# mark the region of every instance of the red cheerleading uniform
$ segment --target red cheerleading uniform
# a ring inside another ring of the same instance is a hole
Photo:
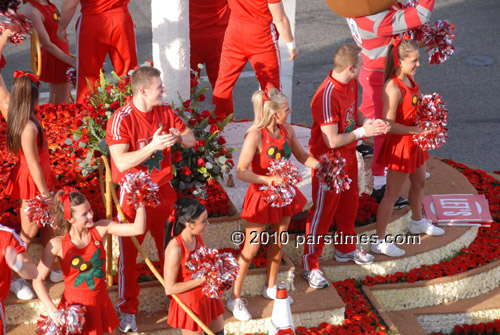
[[[205,1],[207,0],[189,0],[190,46],[190,65],[192,70],[196,71],[200,74],[198,64],[205,64],[205,68],[212,88],[214,88],[217,80],[224,36],[228,24],[230,12],[227,0]]]
[[[215,320],[224,313],[224,308],[221,300],[216,298],[208,298],[202,291],[202,287],[199,286],[188,291],[176,294],[176,295],[187,307],[191,309],[205,325],[210,325],[211,322]],[[176,300],[172,300],[169,309],[167,322],[171,327],[188,330],[195,332],[202,332],[203,330],[179,305]],[[179,235],[174,237],[181,249],[181,263],[177,277],[177,282],[185,282],[191,280],[194,272],[188,269],[185,265],[189,260],[192,253],[204,245],[202,238],[198,235],[195,236],[197,243],[195,248],[192,252],[187,248],[181,236]]]
[[[63,295],[59,304],[58,308],[65,308],[65,303],[74,304],[79,304],[86,307],[85,322],[82,334],[89,335],[99,335],[105,333],[111,333],[118,326],[119,322],[111,301],[107,292],[106,279],[106,256],[104,244],[100,235],[97,229],[94,227],[89,229],[91,238],[89,243],[83,248],[77,247],[72,243],[69,232],[61,238],[62,255],[61,268],[63,273],[65,286]]]
[[[34,198],[38,194],[38,189],[30,173],[27,161],[21,149],[19,152],[18,160],[16,164],[10,172],[7,182],[5,193],[7,195],[14,199],[20,199],[29,200]],[[40,142],[37,140],[38,150],[38,161],[43,172],[44,178],[48,188],[51,189],[55,186],[55,178],[51,170],[50,165],[49,153],[47,145],[47,141],[44,135],[39,133],[38,138],[42,135],[42,146],[40,146]]]
[[[381,154],[379,157],[379,163],[388,167],[388,169],[408,173],[414,173],[418,167],[424,164],[429,158],[428,152],[421,149],[413,140],[413,135],[406,135],[388,134],[386,139],[382,147]],[[416,111],[417,113],[417,105],[420,100],[420,94],[419,87],[411,76],[407,76],[414,87],[409,87],[393,74],[390,78],[397,86],[401,92],[402,96],[402,100],[397,109],[395,122],[407,126],[414,126]]]
[[[55,44],[60,49],[65,53],[69,55],[69,44],[60,40],[57,35],[57,31],[60,19],[60,14],[56,6],[48,0],[47,0],[48,4],[46,5],[41,4],[34,0],[26,0],[41,13],[44,19],[43,24],[51,42]],[[66,75],[66,71],[71,66],[55,57],[42,47],[41,49],[42,55],[42,65],[40,77],[40,80],[49,83],[67,83]]]
[[[305,244],[302,262],[304,270],[309,271],[319,268],[319,258],[324,247],[324,237],[327,233],[334,220],[337,226],[337,232],[339,236],[357,235],[354,226],[357,213],[358,201],[358,172],[356,152],[356,140],[339,148],[333,150],[338,151],[346,161],[344,169],[351,181],[349,189],[338,193],[325,190],[320,183],[316,175],[316,170],[312,170],[312,192],[313,204],[308,213],[306,225],[306,236],[314,236],[314,244]],[[327,125],[337,125],[339,134],[352,132],[355,128],[357,118],[358,92],[357,80],[353,79],[346,84],[339,82],[331,77],[331,71],[316,92],[311,103],[313,122],[309,144],[309,148],[312,155],[317,158],[331,150],[324,142],[321,127]],[[347,239],[347,241],[339,240],[334,247],[341,252],[347,253],[357,249],[353,239]]]
[[[272,83],[274,87],[280,88],[280,54],[278,42],[279,36],[268,7],[269,3],[278,3],[282,0],[228,0],[231,13],[223,44],[218,78],[214,89],[212,102],[216,107],[214,112],[217,120],[222,120],[233,112],[233,102],[232,93],[234,86],[246,63],[250,61],[261,87],[265,88],[268,82]]]
[[[161,123],[166,131],[171,128],[175,128],[182,132],[186,129],[185,124],[173,111],[169,105],[154,106],[150,112],[144,113],[138,110],[131,101],[113,114],[107,124],[106,141],[109,147],[116,144],[129,144],[129,151],[136,151],[148,144],[152,139],[154,134]],[[161,265],[163,264],[164,254],[163,250],[164,236],[164,225],[170,215],[177,197],[169,181],[173,178],[171,159],[171,148],[169,147],[161,151],[157,151],[148,160],[130,170],[137,173],[140,169],[151,176],[152,182],[159,186],[159,196],[160,204],[157,208],[146,207],[147,220],[146,225],[146,231],[150,230],[156,246]],[[138,297],[140,289],[136,279],[136,260],[138,252],[130,237],[119,237],[120,245],[120,253],[118,270],[119,280],[119,293],[120,299],[117,304],[119,312],[136,314],[138,310]],[[120,204],[124,212],[127,222],[133,222],[136,211],[125,199],[125,193],[120,191]],[[118,184],[127,171],[121,172],[117,169],[112,156],[111,161],[113,181]],[[144,241],[145,234],[136,237],[140,244]]]
[[[248,189],[244,201],[241,217],[249,222],[264,224],[273,223],[277,223],[284,217],[290,217],[302,211],[307,201],[303,194],[294,186],[296,194],[291,203],[284,207],[273,207],[266,203],[264,199],[263,192],[259,189],[264,185],[251,183]],[[291,154],[291,147],[289,141],[289,136],[284,126],[278,125],[280,129],[280,138],[276,139],[271,136],[266,128],[261,129],[262,145],[262,149],[259,154],[255,154],[250,165],[252,172],[259,175],[266,175],[268,172],[268,168],[273,160],[283,158],[289,159]]]
[[[6,332],[5,313],[3,302],[8,296],[9,294],[12,276],[12,271],[7,264],[5,260],[5,251],[8,246],[13,247],[18,254],[26,252],[27,246],[13,229],[11,229],[0,224],[0,273],[2,273],[2,280],[0,280],[0,335],[4,335],[8,333]]]
[[[388,47],[391,40],[394,36],[420,26],[429,21],[434,7],[435,0],[419,0],[417,7],[402,8],[402,6],[397,4],[377,13],[368,16],[352,18],[348,18],[347,21],[353,37],[358,46],[362,48],[363,65],[359,75],[359,83],[363,89],[362,96],[362,102],[359,109],[367,118],[382,118],[383,103],[382,99],[383,81],[383,75]],[[374,136],[374,157],[372,165],[372,174],[378,176],[383,176],[385,173],[385,167],[377,163],[381,150],[385,135]]]
[[[80,0],[81,8],[81,15],[77,24],[77,102],[82,103],[84,94],[89,91],[86,79],[93,85],[99,79],[99,72],[108,53],[116,73],[120,76],[126,75],[128,71],[137,65],[137,56],[134,24],[127,7],[130,0]]]

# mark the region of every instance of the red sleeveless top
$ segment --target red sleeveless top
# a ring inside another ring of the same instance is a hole
[[[418,167],[425,163],[429,156],[427,152],[422,150],[413,141],[413,135],[406,135],[388,134],[381,148],[381,154],[378,158],[378,163],[388,167],[388,169],[408,173],[414,173]],[[393,74],[390,79],[395,83],[401,92],[402,96],[401,104],[397,108],[396,118],[395,122],[407,126],[414,126],[418,103],[420,100],[420,94],[418,86],[411,76],[407,76],[414,87],[409,87]]]
[[[253,173],[261,175],[266,175],[268,171],[268,168],[273,160],[282,158],[289,159],[291,155],[291,147],[289,141],[289,135],[284,126],[278,125],[281,137],[278,139],[273,138],[266,128],[261,129],[262,145],[261,153],[254,155],[253,159],[250,165],[250,167]]]

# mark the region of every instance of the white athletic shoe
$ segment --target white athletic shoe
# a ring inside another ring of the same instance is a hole
[[[317,269],[314,269],[310,271],[303,271],[302,275],[308,282],[310,287],[314,288],[315,289],[321,289],[330,286],[329,282],[325,277],[321,270]]]
[[[232,312],[234,317],[240,321],[247,321],[251,319],[252,318],[246,307],[247,303],[246,299],[240,298],[233,299],[230,297],[227,302],[226,306],[228,310]]]
[[[25,279],[21,278],[18,278],[11,281],[10,291],[14,293],[18,299],[23,300],[29,300],[37,298],[35,294]]]
[[[384,241],[380,242],[374,243],[372,243],[370,247],[370,250],[374,253],[379,254],[383,254],[392,257],[400,257],[405,255],[405,250],[402,249],[398,247],[393,243],[388,243]]]
[[[439,236],[444,235],[445,231],[443,229],[433,225],[429,219],[423,218],[423,222],[420,222],[412,220],[410,221],[410,225],[409,229],[410,233],[415,234],[419,234],[424,233],[428,235],[437,236]]]
[[[121,313],[120,318],[119,330],[124,333],[131,332],[137,332],[137,326],[135,316],[135,314],[127,313]]]
[[[373,255],[366,253],[366,251],[358,249],[356,249],[351,252],[347,253],[343,253],[337,250],[335,250],[335,260],[338,262],[345,262],[352,261],[360,265],[368,265],[373,263],[374,257]]]
[[[267,299],[274,300],[276,297],[277,288],[276,285],[274,287],[270,288],[266,286],[264,286],[262,293],[262,297],[266,298]],[[291,303],[292,305],[294,301],[293,299],[289,294],[288,296],[288,300],[291,306]]]

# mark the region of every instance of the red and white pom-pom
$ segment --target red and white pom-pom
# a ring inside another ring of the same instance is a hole
[[[72,67],[70,67],[66,72],[66,81],[72,84],[72,85],[76,85],[76,69]]]
[[[33,27],[31,21],[22,14],[18,13],[14,8],[9,8],[5,11],[0,11],[0,34],[6,29],[10,29],[14,33],[9,39],[11,43],[17,44],[22,43],[23,40],[27,39],[30,34]]]
[[[81,334],[85,323],[85,317],[86,307],[81,305],[75,304],[72,305],[67,303],[66,305],[66,309],[63,309],[62,319],[64,324],[65,329],[67,334]]]
[[[36,197],[30,200],[27,200],[27,204],[25,208],[25,211],[30,222],[36,222],[39,227],[49,226],[54,227],[54,221],[53,217],[51,213],[51,208],[50,199],[42,196],[38,195]]]
[[[319,167],[316,174],[323,188],[328,191],[334,191],[339,194],[342,191],[348,190],[350,187],[351,180],[348,176],[343,169],[346,163],[345,159],[341,156],[339,152],[334,150],[331,150],[319,157]]]
[[[263,192],[264,199],[267,204],[273,207],[285,207],[291,203],[296,194],[295,185],[302,181],[302,179],[298,172],[298,168],[289,160],[283,158],[279,160],[273,160],[268,168],[268,172],[267,175],[274,176],[278,176],[283,178],[283,182],[280,186],[266,185],[259,187]]]
[[[439,94],[434,93],[431,95],[424,95],[417,107],[417,112],[415,116],[415,124],[421,128],[427,131],[425,134],[417,134],[413,135],[413,141],[423,150],[430,150],[438,148],[444,144],[445,144],[448,137],[447,120],[448,111]]]
[[[192,277],[194,279],[205,278],[205,280],[202,284],[202,293],[211,298],[222,298],[225,291],[229,290],[231,287],[238,274],[239,266],[236,260],[232,254],[228,252],[221,253],[216,249],[208,249],[205,247],[201,247],[191,254],[190,258],[186,263],[186,267],[193,272]]]
[[[156,207],[159,205],[158,194],[159,189],[158,185],[152,182],[150,176],[142,171],[136,173],[128,172],[122,180],[120,184],[121,187],[125,192],[128,203],[133,205],[137,210],[137,208],[141,202],[144,206]]]
[[[428,31],[430,28],[427,22],[424,24],[415,28],[402,33],[402,36],[410,36],[411,39],[416,41],[420,41],[424,40],[427,36]],[[405,4],[399,3],[400,7],[404,9],[406,9],[412,7],[417,7],[418,3],[418,0],[410,0]]]
[[[60,326],[57,326],[50,317],[42,315],[41,316],[37,323],[36,332],[37,335],[68,335],[81,334],[85,323],[85,317],[86,307],[81,305],[74,304],[74,305],[67,303],[65,308],[59,310],[60,314],[60,319],[64,325]]]
[[[453,33],[455,29],[454,25],[449,23],[449,21],[445,20],[437,20],[432,27],[429,28],[428,32],[426,32],[427,36],[427,43],[426,43],[429,47],[426,51],[426,53],[429,58],[429,64],[439,64],[443,63],[454,53],[455,49],[452,43],[455,36]]]

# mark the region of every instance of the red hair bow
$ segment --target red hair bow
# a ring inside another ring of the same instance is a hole
[[[168,218],[168,221],[171,222],[172,222],[172,228],[170,233],[171,237],[174,237],[174,230],[176,222],[176,211],[175,207],[174,207],[171,212],[171,213]]]
[[[392,43],[393,47],[393,51],[394,67],[395,69],[398,65],[399,67],[399,45],[400,45],[402,40],[406,40],[411,39],[411,37],[407,35],[403,36],[397,36],[395,40],[394,39]]]
[[[269,89],[274,87],[272,83],[268,82],[265,89],[262,97],[263,101],[263,106],[266,101],[270,101],[269,96],[268,98],[268,93]]]
[[[63,203],[64,209],[64,216],[65,220],[69,220],[72,216],[71,212],[70,199],[70,193],[76,191],[74,188],[68,186],[64,186],[66,187],[63,187],[64,193],[59,196],[59,200]]]
[[[40,80],[39,76],[29,72],[25,72],[17,70],[13,73],[14,78],[18,78],[23,76],[27,76],[31,81],[36,83],[39,84]]]

